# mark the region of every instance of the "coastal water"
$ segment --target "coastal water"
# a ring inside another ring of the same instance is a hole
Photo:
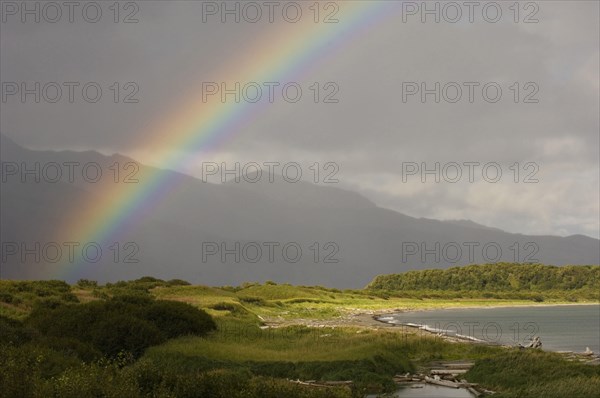
[[[431,397],[440,398],[473,398],[474,396],[465,389],[456,389],[426,384],[416,384],[410,385],[410,384],[402,387],[390,397],[397,398],[433,398]],[[365,398],[374,398],[379,397],[376,395],[370,395]],[[420,388],[412,388],[416,386]]]
[[[475,341],[484,341],[494,343],[515,345],[519,343],[525,345],[535,336],[539,336],[543,344],[542,349],[553,351],[569,351],[582,352],[588,347],[596,353],[600,353],[600,305],[570,305],[566,306],[510,307],[502,308],[475,308],[434,310],[407,312],[391,315],[382,319],[400,325],[420,326],[427,330],[449,334],[457,334]]]

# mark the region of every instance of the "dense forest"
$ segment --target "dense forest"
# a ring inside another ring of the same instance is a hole
[[[411,271],[401,274],[379,275],[366,287],[373,290],[402,291],[436,290],[441,291],[517,292],[542,292],[556,290],[567,292],[587,291],[600,293],[600,266],[553,266],[538,264],[501,263],[497,264],[474,265],[444,269],[434,269],[418,271]]]

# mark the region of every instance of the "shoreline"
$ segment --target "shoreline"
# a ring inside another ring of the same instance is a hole
[[[303,325],[309,327],[336,327],[391,328],[399,325],[378,319],[383,317],[398,314],[439,310],[469,309],[506,308],[538,307],[596,305],[600,306],[600,302],[585,302],[583,303],[545,303],[533,304],[529,303],[517,304],[492,303],[488,305],[445,306],[426,308],[398,308],[364,309],[354,308],[340,316],[328,318],[295,318],[283,320],[270,317],[261,317],[264,327],[273,327],[275,328],[293,325]]]
[[[600,306],[600,302],[587,302],[585,303],[530,304],[520,305],[504,305],[453,307],[427,308],[425,309],[393,311],[383,311],[380,313],[374,313],[370,315],[371,319],[375,322],[388,328],[402,327],[406,327],[417,331],[426,333],[431,336],[441,338],[449,342],[459,342],[509,348],[518,348],[518,345],[501,344],[479,339],[469,337],[458,334],[452,335],[447,334],[440,330],[432,330],[425,325],[420,325],[408,323],[395,323],[390,320],[384,320],[383,318],[396,314],[437,310],[472,309],[500,308],[541,307],[566,306],[582,305],[589,306]],[[595,352],[588,356],[584,352],[547,350],[545,351],[561,354],[566,357],[574,356],[588,358],[592,360],[595,364],[600,365],[600,353]],[[363,316],[368,314],[359,314]]]
[[[379,318],[396,314],[442,310],[469,309],[517,308],[530,307],[574,306],[590,306],[595,305],[600,306],[600,302],[586,302],[582,303],[559,303],[553,304],[549,303],[531,304],[502,304],[480,305],[456,306],[449,306],[426,308],[395,308],[371,310],[354,311],[341,318],[348,320],[352,319],[359,321],[355,326],[380,326],[389,327],[398,326],[398,324],[394,324],[379,319]],[[315,320],[316,323],[329,323],[325,320]],[[340,322],[337,326],[348,326]],[[374,322],[368,322],[369,319]],[[361,325],[365,323],[370,325]]]
[[[381,315],[388,315],[391,313],[396,313],[419,312],[441,310],[470,309],[502,308],[522,308],[545,307],[574,306],[593,306],[595,305],[600,306],[600,301],[596,302],[566,303],[557,302],[559,303],[545,303],[533,304],[529,303],[519,304],[502,304],[480,305],[454,306],[446,306],[426,308],[406,309],[395,309],[391,310],[383,309]]]

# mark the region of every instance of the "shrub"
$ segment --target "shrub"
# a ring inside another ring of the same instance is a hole
[[[70,340],[51,340],[60,350],[71,349],[82,358],[89,359],[94,357],[93,349],[99,351],[103,354],[112,357],[123,351],[131,352],[135,357],[139,357],[147,347],[161,343],[167,339],[189,334],[202,335],[216,329],[215,323],[207,313],[188,304],[169,301],[155,301],[147,295],[119,295],[107,301],[96,301],[77,305],[67,304],[52,306],[38,305],[31,313],[25,323],[46,337],[58,339],[75,339],[84,344],[83,346],[65,343]]]
[[[178,279],[172,279],[166,282],[168,286],[187,286],[191,285],[190,283],[184,280]]]
[[[1,291],[0,292],[0,302],[9,303],[9,304],[13,302],[13,297],[9,292]]]
[[[204,311],[196,308],[189,304],[180,302],[170,301],[154,301],[144,312],[144,318],[148,320],[164,333],[167,338],[173,338],[187,334],[202,335],[214,330],[216,330],[216,325],[212,318]]]
[[[220,302],[209,307],[209,308],[220,311],[229,311],[233,312],[237,309],[235,305],[231,303]]]
[[[245,303],[258,305],[262,305],[266,304],[265,300],[262,299],[262,298],[250,296],[243,296],[239,297],[239,299],[240,301]]]
[[[81,288],[86,289],[91,289],[99,287],[97,281],[90,280],[86,279],[79,279],[76,285]]]
[[[120,352],[125,351],[132,353],[135,357],[139,357],[147,347],[164,342],[165,337],[157,327],[150,322],[127,315],[121,315],[110,312],[110,316],[106,316],[94,323],[89,336],[89,341],[102,352],[109,357],[116,357]]]
[[[71,356],[76,357],[83,361],[88,363],[101,358],[102,353],[90,343],[85,343],[77,339],[70,337],[43,336],[35,339],[35,344],[47,347],[66,356]]]
[[[27,330],[21,322],[4,316],[0,315],[0,344],[5,343],[12,343],[18,345],[25,343],[31,339],[31,331]]]

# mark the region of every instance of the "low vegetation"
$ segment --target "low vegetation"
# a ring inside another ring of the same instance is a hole
[[[422,283],[414,274],[405,280],[387,276],[378,278],[364,290],[341,290],[322,287],[295,286],[271,282],[219,287],[195,286],[180,280],[164,281],[151,277],[102,285],[84,279],[72,286],[60,281],[0,281],[0,397],[244,397],[359,398],[370,392],[389,392],[394,390],[392,375],[414,371],[434,361],[468,359],[477,362],[465,377],[496,392],[498,397],[592,397],[600,388],[600,367],[567,361],[557,354],[462,343],[450,343],[437,337],[394,328],[368,328],[334,322],[350,314],[368,311],[504,304],[530,304],[537,301],[530,293],[540,294],[545,302],[568,302],[566,291],[579,301],[589,301],[587,290],[597,284],[597,266],[569,272],[571,290],[564,281],[560,289],[535,281],[525,287],[525,269],[519,278],[520,288],[501,289],[503,283],[490,276],[483,293],[493,292],[498,298],[484,296],[473,289],[451,291],[447,286],[460,281],[435,284],[439,274],[420,273],[435,289],[423,290]],[[316,388],[291,383],[289,379],[328,381],[353,380],[353,385]],[[486,274],[488,267],[464,267],[470,275]],[[499,273],[503,279],[506,272],[517,265],[506,265]],[[590,279],[581,284],[577,279],[586,276]]]
[[[518,350],[505,350],[497,355],[477,361],[476,365],[464,376],[471,382],[481,383],[493,390],[502,392],[494,396],[506,398],[537,397],[553,398],[574,397],[597,397],[600,390],[600,366],[592,366],[577,362],[568,361],[558,354],[536,350]]]
[[[502,264],[473,265],[462,267],[455,267],[443,270],[439,269],[412,271],[401,274],[379,275],[367,286],[368,290],[394,295],[403,292],[404,296],[412,293],[435,292],[440,298],[465,297],[476,297],[506,299],[531,299],[539,302],[545,299],[562,299],[567,301],[598,300],[600,293],[600,266],[565,266],[561,267],[533,264],[500,263]]]

